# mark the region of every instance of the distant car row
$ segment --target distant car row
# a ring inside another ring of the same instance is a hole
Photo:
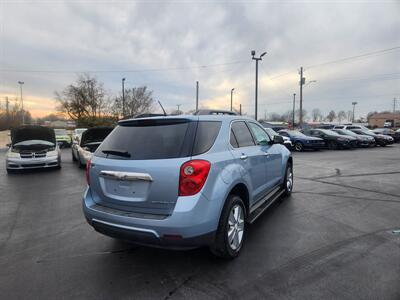
[[[282,129],[277,132],[270,128],[265,129],[272,135],[279,135],[283,136],[285,140],[284,144],[290,149],[298,151],[308,150],[317,150],[325,148],[333,150],[338,149],[349,149],[359,147],[386,146],[400,141],[400,130],[396,131],[387,128],[371,130],[363,126],[355,125],[338,125],[331,129],[321,129],[319,128],[305,129],[301,131],[294,130]]]

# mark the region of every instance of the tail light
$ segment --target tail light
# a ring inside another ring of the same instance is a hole
[[[201,190],[205,183],[208,176],[211,164],[205,160],[193,160],[186,162],[182,165],[180,169],[179,190],[179,196],[189,196],[197,194]]]
[[[90,172],[91,164],[91,160],[88,160],[86,163],[86,180],[88,185],[90,185]]]

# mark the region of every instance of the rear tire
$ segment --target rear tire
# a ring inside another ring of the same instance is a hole
[[[243,246],[246,233],[246,227],[245,218],[246,210],[242,199],[236,195],[229,195],[224,206],[219,222],[219,224],[216,235],[214,245],[210,246],[210,250],[215,256],[227,259],[232,259],[238,256]]]
[[[71,150],[72,155],[72,159],[75,163],[77,160],[77,159],[74,154],[73,150]]]
[[[80,169],[83,169],[87,166],[83,164],[82,165],[81,159],[79,153],[78,154],[78,159],[77,157],[78,161],[78,165]]]
[[[284,191],[284,195],[288,197],[291,195],[293,188],[294,181],[293,178],[293,170],[292,163],[288,162],[286,168],[284,180],[282,184],[282,188]]]

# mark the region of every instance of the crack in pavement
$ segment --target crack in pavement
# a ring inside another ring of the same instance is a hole
[[[316,195],[327,196],[343,198],[347,198],[361,200],[372,201],[385,202],[400,203],[400,201],[398,200],[379,199],[371,198],[360,197],[352,196],[340,195],[333,193],[320,193],[316,192],[300,191],[294,191],[291,193],[295,194],[296,193],[311,194]]]
[[[191,276],[186,277],[180,284],[176,286],[171,290],[170,290],[168,294],[164,299],[165,300],[169,299],[180,289],[191,280],[193,279],[193,275],[189,275]]]
[[[336,183],[322,180],[312,178],[304,177],[296,177],[299,179],[311,181],[325,184],[337,186],[346,188],[350,188],[367,192],[370,192],[380,194],[397,198],[400,198],[400,195],[374,190],[357,187],[351,185],[343,184]]]
[[[38,263],[42,263],[49,262],[62,259],[67,259],[85,257],[99,255],[117,254],[122,253],[132,253],[137,250],[141,246],[137,246],[137,247],[125,249],[115,250],[109,251],[93,252],[82,254],[73,255],[61,257],[49,258],[39,259],[35,262]]]
[[[331,175],[327,176],[315,177],[309,178],[312,179],[324,179],[336,177],[357,177],[368,176],[387,175],[400,174],[400,171],[381,172],[375,173],[366,173],[352,174],[342,175],[339,168],[338,170],[336,167],[336,174]]]

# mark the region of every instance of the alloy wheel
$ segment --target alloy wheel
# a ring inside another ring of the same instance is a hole
[[[240,248],[242,244],[244,229],[244,213],[243,209],[240,205],[236,204],[232,208],[229,214],[227,230],[227,234],[230,248],[233,250],[236,250]]]

